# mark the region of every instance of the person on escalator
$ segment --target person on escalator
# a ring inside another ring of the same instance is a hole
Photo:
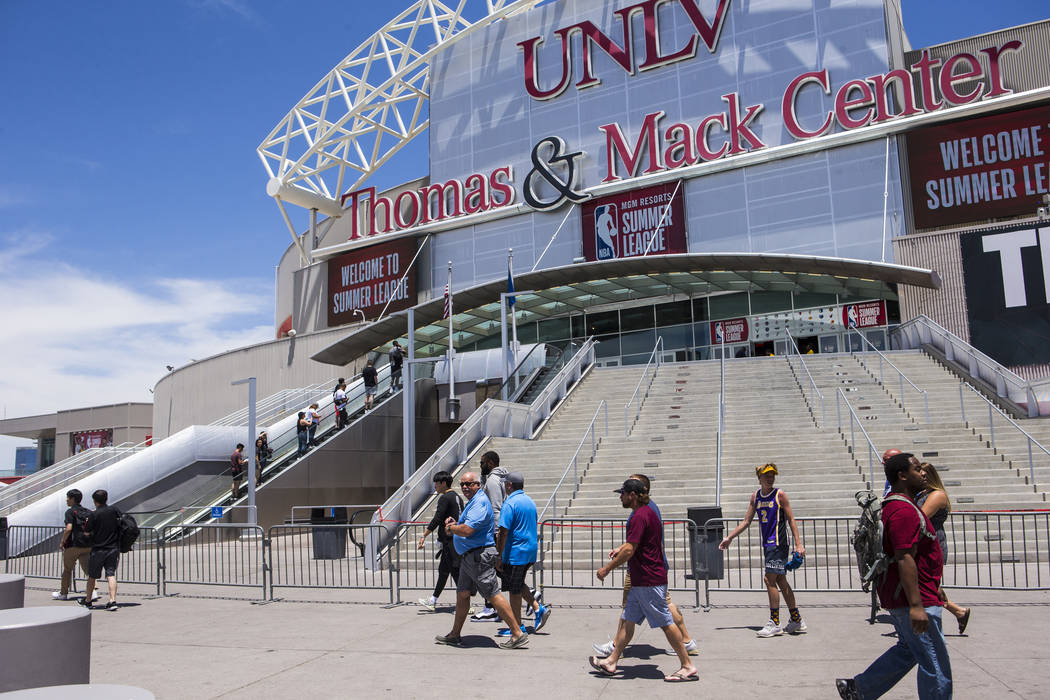
[[[238,443],[235,450],[231,455],[230,459],[232,483],[231,490],[233,500],[237,500],[240,496],[240,485],[244,478],[244,470],[247,465],[247,461],[243,456],[244,444]]]
[[[316,446],[320,443],[316,442],[315,436],[321,419],[321,415],[319,411],[319,403],[314,403],[309,406],[308,413],[311,423],[309,431],[309,446]]]
[[[344,380],[340,378],[340,382],[333,395],[333,402],[336,413],[336,429],[340,430],[348,424],[348,416],[346,411],[346,407],[348,400],[346,394],[346,384]]]
[[[262,431],[256,441],[255,446],[256,484],[260,484],[262,480],[262,473],[270,458],[273,454],[268,445],[268,439],[267,432]]]
[[[392,344],[392,348],[389,354],[389,358],[391,370],[390,377],[390,386],[392,391],[398,390],[402,388],[402,372],[404,357],[402,349],[398,341],[394,340]]]
[[[378,374],[374,366],[374,360],[369,359],[366,366],[362,371],[362,378],[364,383],[365,393],[365,410],[368,411],[372,408],[378,385]]]
[[[309,418],[306,417],[306,412],[298,411],[297,430],[298,446],[297,457],[302,457],[309,451],[309,431],[311,423]]]

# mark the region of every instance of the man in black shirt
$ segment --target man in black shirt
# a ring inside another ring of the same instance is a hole
[[[88,515],[85,531],[91,539],[92,547],[89,560],[88,577],[85,589],[85,597],[79,602],[86,607],[91,608],[91,598],[97,579],[101,578],[104,569],[108,584],[109,598],[106,609],[112,611],[117,610],[116,595],[117,591],[116,572],[120,555],[120,513],[116,508],[107,505],[108,494],[106,490],[99,489],[94,492],[92,496],[96,509]]]
[[[437,600],[443,590],[450,573],[452,575],[454,585],[459,576],[459,556],[454,549],[451,536],[445,532],[444,523],[450,517],[458,521],[463,503],[458,494],[452,490],[452,475],[446,471],[440,471],[433,476],[435,490],[439,495],[435,514],[418,541],[417,549],[422,549],[426,539],[432,532],[437,531],[440,544],[439,557],[439,570],[433,596],[419,599],[419,604],[432,612],[435,608]]]
[[[366,366],[362,371],[362,377],[364,382],[365,394],[365,410],[371,410],[378,385],[378,377],[377,372],[374,366],[374,360],[369,359]]]
[[[52,593],[52,598],[58,600],[67,600],[76,563],[79,561],[82,571],[87,574],[91,549],[91,543],[84,531],[84,525],[90,511],[81,505],[82,499],[82,493],[77,489],[71,489],[67,494],[67,509],[64,516],[65,526],[60,544],[62,553],[63,567],[61,578],[60,591]]]
[[[403,352],[398,341],[394,340],[389,356],[391,370],[390,379],[390,386],[392,391],[397,390],[402,388],[402,380]]]

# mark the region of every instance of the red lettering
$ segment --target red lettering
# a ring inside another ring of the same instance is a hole
[[[460,203],[462,196],[462,185],[456,180],[450,180],[444,183],[431,184],[419,190],[421,202],[421,223],[428,223],[431,219],[430,213],[431,207],[431,195],[435,193],[438,195],[433,220],[442,220],[450,216],[458,216],[462,214]],[[450,192],[452,196],[452,212],[447,212],[447,206]]]
[[[691,36],[685,47],[672,54],[666,55],[661,55],[657,13],[658,7],[665,0],[650,0],[646,2],[618,10],[614,13],[619,15],[626,26],[632,13],[641,8],[643,19],[645,46],[645,61],[637,67],[639,71],[643,71],[669,64],[681,60],[691,58],[695,55],[697,46],[697,38],[695,34]]]
[[[876,108],[876,115],[872,123],[878,123],[892,118],[896,116],[910,116],[921,112],[914,104],[912,80],[910,72],[901,69],[895,69],[884,75],[871,76],[867,79],[874,84]],[[887,98],[888,88],[892,80],[898,80],[898,93],[902,96],[905,105],[900,114],[894,115],[890,110]]]
[[[488,200],[487,187],[487,180],[484,175],[476,173],[467,177],[465,181],[464,209],[467,214],[472,214],[487,210],[490,205]],[[472,187],[472,182],[475,183]]]
[[[646,115],[644,119],[638,138],[633,149],[629,148],[619,125],[615,123],[598,126],[606,135],[607,174],[602,183],[622,179],[616,172],[614,155],[624,164],[628,172],[628,177],[634,177],[642,160],[642,146],[646,143],[649,166],[644,172],[651,173],[664,169],[658,158],[657,128],[659,120],[665,115],[663,110]]]
[[[536,37],[517,43],[524,53],[524,73],[525,89],[530,96],[538,100],[544,100],[553,98],[561,94],[567,87],[570,81],[570,60],[568,38],[564,35],[562,36],[561,55],[562,59],[561,76],[557,84],[549,90],[542,90],[539,86],[536,47],[543,42],[542,37]]]
[[[510,166],[505,166],[493,170],[489,177],[489,182],[491,193],[490,205],[492,209],[508,205],[512,203],[514,198],[514,189],[510,186],[509,182],[512,178],[512,174]],[[503,196],[498,202],[496,196],[498,194]],[[507,182],[500,181],[501,175]]]
[[[730,106],[726,112],[730,145],[729,155],[735,155],[749,150],[742,145],[742,141],[747,141],[752,149],[758,149],[766,146],[751,129],[750,124],[764,107],[760,104],[748,106],[742,119],[739,108],[739,93],[729,93],[721,97]]]
[[[785,91],[782,101],[782,117],[786,127],[795,139],[813,138],[822,135],[832,126],[832,115],[828,113],[823,124],[816,131],[808,131],[799,124],[795,109],[798,94],[802,87],[810,83],[815,83],[823,88],[824,93],[830,95],[829,74],[827,68],[820,71],[805,72],[793,79]]]
[[[633,63],[631,53],[630,19],[621,17],[623,42],[622,46],[615,43],[598,29],[591,21],[585,21],[557,31],[557,35],[561,36],[563,46],[570,45],[570,35],[578,29],[581,33],[583,75],[576,85],[580,89],[601,83],[592,73],[591,46],[596,46],[614,60],[629,74],[633,74]]]
[[[920,83],[924,111],[934,111],[942,105],[934,93],[933,84],[932,69],[940,65],[941,63],[940,59],[931,59],[927,50],[923,49],[920,60],[910,66],[912,71],[918,70],[920,74]]]
[[[987,93],[986,97],[994,97],[1005,94],[1011,94],[1013,90],[1003,87],[999,62],[999,58],[1007,51],[1017,51],[1021,49],[1024,44],[1018,40],[1013,40],[998,48],[993,47],[982,49],[981,52],[987,55],[989,59],[989,78],[991,82],[991,90]]]
[[[421,206],[419,197],[415,191],[411,190],[406,190],[398,195],[394,203],[394,219],[398,227],[402,229],[411,227],[415,225],[420,215]],[[412,214],[407,219],[403,217],[403,212],[404,200],[408,197],[412,207]],[[389,200],[387,202],[389,206]]]
[[[711,127],[715,124],[720,125],[723,131],[727,131],[727,124],[725,115],[720,113],[707,116],[699,123],[696,133],[696,147],[700,158],[705,161],[717,160],[725,155],[729,148],[729,143],[723,143],[718,151],[711,151],[708,145],[708,134]]]
[[[960,105],[969,103],[979,98],[982,92],[983,87],[979,82],[969,93],[961,94],[956,91],[955,84],[971,80],[982,75],[983,71],[976,57],[968,53],[959,53],[947,59],[939,74],[939,84],[942,97],[949,103],[953,105]],[[964,62],[969,63],[969,69],[955,75],[955,67]]]
[[[835,115],[839,124],[848,129],[863,127],[871,120],[873,111],[870,106],[874,100],[873,92],[867,82],[863,80],[855,79],[844,84],[837,92],[835,104]],[[868,106],[861,118],[857,119],[850,116],[849,109]],[[861,94],[858,98],[850,99],[849,94],[855,90]]]
[[[664,163],[667,168],[676,168],[695,162],[696,156],[693,150],[693,142],[691,129],[687,124],[677,123],[665,130],[664,139],[670,142],[664,152]],[[673,140],[675,134],[680,134],[680,138]],[[675,155],[680,152],[681,156]]]
[[[694,0],[678,0],[704,43],[712,54],[715,50],[724,24],[730,0],[719,0],[714,22],[708,24]]]

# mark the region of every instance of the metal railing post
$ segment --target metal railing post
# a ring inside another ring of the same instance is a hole
[[[995,438],[994,424],[993,417],[992,405],[989,401],[988,407],[991,444],[993,451],[996,449]]]
[[[962,421],[965,425],[966,421],[963,387],[963,382],[960,381],[959,385],[960,405]]]

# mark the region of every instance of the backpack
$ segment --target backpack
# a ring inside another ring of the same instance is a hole
[[[900,501],[909,503],[919,514],[921,536],[936,539],[936,535],[927,528],[926,520],[921,511],[910,499],[892,493],[881,501],[873,491],[859,491],[854,495],[862,511],[850,539],[855,552],[863,591],[871,593],[871,612],[868,623],[874,624],[879,605],[877,599],[877,586],[883,580],[889,566],[894,560],[884,550],[884,527],[881,517],[881,510],[886,501]]]
[[[73,519],[73,525],[70,540],[67,546],[83,548],[92,546],[90,540],[85,533],[85,529],[90,511],[86,508],[80,505],[76,505],[71,508]]]
[[[140,534],[140,530],[135,519],[131,515],[118,512],[119,549],[121,553],[127,553],[132,549]]]

